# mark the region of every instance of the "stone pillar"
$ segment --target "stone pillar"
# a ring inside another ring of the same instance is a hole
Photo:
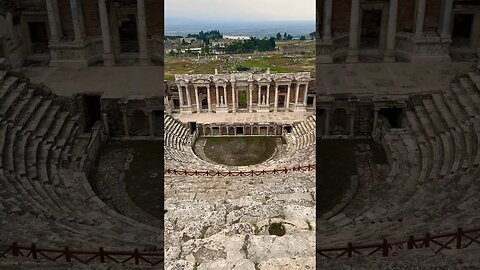
[[[324,126],[325,132],[324,130],[325,136],[329,136],[329,124],[330,118],[329,113],[330,115],[330,109],[326,109],[325,112],[325,121]]]
[[[266,100],[266,104],[269,108],[270,105],[269,100],[270,86],[270,85],[271,84],[267,85],[267,93]]]
[[[347,59],[347,63],[354,63],[358,62],[359,45],[360,17],[360,0],[352,0],[351,7],[350,27],[349,42],[349,49]]]
[[[188,86],[185,86],[186,93],[187,99],[187,104],[189,108],[190,111],[191,109],[191,102],[190,89],[189,91]]]
[[[290,96],[291,84],[292,83],[288,84],[287,91],[286,103],[285,110],[286,111],[288,112],[290,103]]]
[[[70,0],[70,6],[74,31],[75,41],[83,41],[85,38],[85,30],[83,16],[83,11],[81,2],[78,0]]]
[[[227,97],[228,99],[227,94],[226,85],[224,85],[223,88],[224,92],[224,96],[223,101],[225,106],[228,107],[227,104],[228,102]]]
[[[103,45],[104,55],[103,53],[104,65],[107,66],[112,66],[115,64],[114,57],[112,51],[111,37],[110,30],[108,15],[108,13],[106,5],[106,0],[98,0],[99,6],[99,11],[101,28]]]
[[[215,85],[216,91],[216,107],[220,106],[219,105],[219,86],[217,85]]]
[[[384,62],[395,62],[395,55],[396,33],[397,24],[398,10],[398,0],[390,0],[389,9],[388,29],[387,36],[386,46],[386,50],[384,54]]]
[[[127,138],[129,135],[129,131],[128,116],[126,110],[124,110],[123,112],[122,110],[123,117],[124,133],[124,134]]]
[[[450,27],[453,14],[453,0],[443,0],[442,3],[442,10],[441,8],[442,14],[440,15],[441,19],[439,28],[440,36],[441,38],[446,39],[450,39],[451,37]]]
[[[262,86],[260,84],[258,87],[258,106],[262,105],[261,104],[261,98],[262,94],[261,96],[261,90]]]
[[[201,107],[199,101],[198,88],[199,87],[195,85],[194,87],[195,91],[195,97],[196,101],[197,113],[200,113],[201,111]]]
[[[60,40],[62,33],[58,10],[58,5],[57,0],[46,0],[46,8],[48,16],[48,20],[50,32],[50,41],[53,42],[57,42]]]
[[[329,41],[332,40],[332,20],[333,0],[324,0],[324,5],[323,24],[323,40]]]
[[[298,82],[296,86],[295,99],[295,106],[299,105],[298,104],[299,95],[300,85]]]
[[[303,103],[305,106],[305,107],[307,106],[307,102],[308,88],[308,84],[309,83],[305,84],[304,95],[304,99]]]
[[[183,93],[181,92],[183,92],[182,88],[183,88],[182,86],[178,86],[178,90],[180,103],[180,106],[183,106],[184,105],[183,98]]]
[[[212,111],[211,108],[210,92],[211,88],[210,90],[210,85],[208,85],[207,88],[207,100],[208,108],[208,112],[211,112]]]
[[[235,84],[236,83],[232,82],[232,112],[236,112],[236,99]]]
[[[423,32],[425,18],[426,4],[426,0],[417,0],[417,5],[415,17],[415,37],[417,38],[422,37],[424,33]]]
[[[249,84],[249,112],[252,112],[253,108],[253,84]]]
[[[274,107],[274,112],[277,112],[278,106],[278,96],[279,88],[278,90],[279,85],[277,83],[275,86],[275,92]]]
[[[350,136],[354,136],[354,123],[355,117],[354,119],[355,114],[354,116],[354,112],[355,111],[351,110],[350,121]]]
[[[155,136],[154,131],[154,126],[153,115],[152,111],[148,111],[147,114],[148,114],[149,122],[149,128],[150,136],[153,137]]]
[[[147,65],[151,62],[150,61],[148,54],[147,35],[146,18],[145,5],[145,0],[137,0],[137,10],[138,24],[138,28],[137,33],[138,31],[139,53],[139,60],[141,65]]]

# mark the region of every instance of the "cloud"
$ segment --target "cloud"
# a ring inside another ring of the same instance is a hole
[[[165,4],[166,20],[170,17],[182,17],[192,19],[216,21],[315,21],[315,0],[222,0],[165,0]]]

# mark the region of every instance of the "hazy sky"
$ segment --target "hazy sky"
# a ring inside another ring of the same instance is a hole
[[[315,0],[165,0],[165,6],[166,18],[177,17],[182,17],[191,19],[233,21],[315,21]]]

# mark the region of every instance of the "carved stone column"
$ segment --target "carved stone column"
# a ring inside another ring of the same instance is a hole
[[[442,14],[440,14],[440,18],[439,33],[441,38],[444,39],[450,39],[451,37],[451,32],[450,30],[451,22],[453,14],[453,0],[443,0],[442,3]]]
[[[390,0],[389,10],[388,29],[386,45],[386,50],[384,56],[384,62],[395,62],[395,55],[396,33],[397,24],[398,10],[398,0]]]
[[[81,2],[78,0],[70,0],[70,5],[72,20],[72,22],[74,30],[75,41],[84,41],[85,37],[85,31],[83,15],[83,11]]]
[[[198,87],[197,85],[194,86],[195,92],[195,97],[196,101],[197,113],[201,113],[201,107],[199,102]]]
[[[425,18],[426,4],[426,0],[417,0],[417,7],[415,17],[415,37],[418,38],[423,37],[424,33],[423,32]]]
[[[48,16],[48,20],[50,32],[50,42],[58,42],[60,39],[62,35],[62,31],[59,14],[58,11],[58,4],[57,0],[46,0],[45,5],[46,3],[46,8]]]
[[[277,112],[278,108],[278,93],[279,91],[278,86],[280,85],[276,84],[275,87],[275,92],[274,107],[274,112]]]
[[[267,93],[266,104],[268,108],[270,105],[270,100],[269,102],[270,98],[269,100],[270,94],[269,96],[270,90],[270,84],[268,84],[267,87]]]
[[[106,5],[106,0],[98,0],[99,8],[100,21],[102,34],[103,48],[104,52],[103,57],[105,66],[112,66],[115,64],[114,57],[112,51],[111,37],[110,30],[108,15],[108,13]]]
[[[258,99],[257,106],[261,106],[261,90],[262,86],[260,85],[258,85]]]
[[[323,21],[323,35],[322,39],[325,41],[328,41],[332,39],[332,20],[333,0],[324,0],[324,4]]]
[[[249,85],[249,112],[252,112],[253,108],[253,85],[251,82]]]
[[[183,99],[183,93],[182,93],[183,91],[182,86],[179,85],[177,86],[179,95],[180,106],[181,108],[184,104]]]
[[[295,99],[295,106],[296,106],[298,105],[299,93],[300,84],[298,82],[296,86]]]
[[[236,95],[235,86],[235,82],[232,82],[232,112],[236,112]]]
[[[207,85],[207,100],[208,108],[208,112],[212,112],[211,106],[210,93],[210,85]]]
[[[215,85],[216,91],[216,107],[219,107],[219,86],[217,85]]]
[[[359,48],[360,14],[360,0],[352,0],[351,7],[350,27],[349,44],[349,49],[347,59],[347,63],[357,63],[358,61]]]
[[[146,16],[145,7],[145,0],[137,0],[137,9],[138,25],[138,29],[139,55],[139,60],[141,65],[147,65],[151,62],[150,61],[148,54],[147,37]]]
[[[190,111],[192,109],[191,100],[190,90],[188,89],[188,85],[185,86],[185,87],[187,99],[187,104]]]
[[[304,99],[303,103],[306,108],[307,104],[308,90],[308,84],[309,83],[305,84],[304,95]]]
[[[287,93],[286,102],[285,111],[288,112],[289,110],[290,101],[291,83],[289,83],[287,87]]]
[[[228,107],[228,99],[226,85],[223,86],[224,94],[224,103],[223,105],[227,107]]]

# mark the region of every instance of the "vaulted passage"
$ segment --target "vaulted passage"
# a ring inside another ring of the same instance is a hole
[[[49,53],[48,44],[48,37],[46,28],[46,24],[43,22],[28,22],[28,28],[30,36],[32,52],[32,54],[47,54]]]

